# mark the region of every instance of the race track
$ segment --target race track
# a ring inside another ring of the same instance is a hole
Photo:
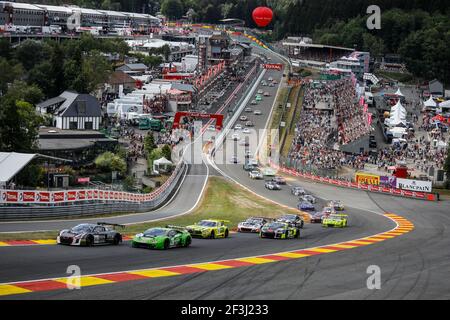
[[[218,164],[218,169],[231,179],[236,180],[245,187],[259,195],[290,207],[297,206],[297,198],[290,194],[290,186],[299,185],[320,199],[319,207],[323,206],[325,200],[338,199],[343,201],[350,216],[348,229],[324,229],[319,225],[306,225],[300,239],[283,241],[263,240],[252,234],[232,234],[229,239],[217,240],[194,240],[191,248],[169,250],[164,252],[132,249],[128,242],[120,246],[85,248],[53,246],[18,247],[0,247],[0,283],[64,277],[68,265],[75,264],[80,266],[84,275],[180,265],[230,259],[302,249],[348,241],[388,231],[396,225],[382,214],[393,213],[406,218],[414,224],[414,230],[406,234],[375,244],[327,254],[265,264],[161,278],[126,281],[119,283],[85,287],[80,290],[70,290],[64,289],[2,296],[6,299],[269,299],[450,299],[450,279],[448,275],[450,268],[449,202],[426,202],[339,188],[288,178],[289,185],[277,192],[269,191],[264,188],[264,182],[250,180],[242,169],[242,165]],[[207,170],[205,165],[192,168],[175,199],[165,208],[148,214],[127,216],[108,219],[113,222],[128,223],[142,219],[168,216],[186,211],[196,200],[191,192],[200,192]],[[52,229],[74,223],[60,221],[35,224],[0,224],[0,231],[13,230]],[[366,285],[368,267],[374,265],[381,268],[381,290],[369,290]],[[263,116],[251,116],[256,128],[264,128],[274,99],[273,93],[271,99],[266,99],[257,107],[263,111]],[[280,72],[269,71],[266,75],[281,78]],[[272,61],[277,61],[277,57],[272,55]]]

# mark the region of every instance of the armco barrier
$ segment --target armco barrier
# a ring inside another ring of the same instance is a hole
[[[135,194],[123,192],[98,190],[79,190],[57,191],[53,192],[5,190],[0,191],[2,199],[0,209],[0,220],[40,219],[45,218],[63,218],[71,216],[89,216],[101,214],[144,212],[154,210],[161,206],[172,196],[189,166],[182,162],[175,170],[169,179],[159,188],[150,194]],[[49,200],[44,202],[40,201],[42,196]]]
[[[357,189],[365,191],[384,194],[414,199],[430,201],[438,201],[439,199],[438,194],[431,193],[415,192],[397,189],[378,186],[361,184],[322,177],[311,175],[312,174],[298,172],[292,169],[281,167],[272,163],[271,162],[271,167],[280,171],[285,174],[293,176],[310,180],[321,183],[328,184],[339,187]]]

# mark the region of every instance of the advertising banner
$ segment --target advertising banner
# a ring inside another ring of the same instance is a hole
[[[396,188],[397,184],[397,178],[394,176],[381,176],[380,179],[380,186],[385,187],[392,188]]]
[[[22,194],[22,201],[26,203],[30,203],[35,202],[35,198],[36,194],[34,191],[24,191]]]
[[[376,186],[380,185],[380,176],[376,175],[369,174],[363,173],[356,173],[355,175],[355,179],[356,183],[370,185],[376,185]]]
[[[264,69],[273,70],[277,70],[281,71],[283,67],[283,65],[281,64],[265,64],[263,65]]]
[[[409,191],[420,192],[431,193],[432,191],[432,182],[430,181],[422,181],[406,179],[403,179],[397,178],[396,188]]]

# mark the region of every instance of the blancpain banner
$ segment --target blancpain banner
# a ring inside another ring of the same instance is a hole
[[[399,189],[411,191],[422,192],[426,192],[431,193],[432,191],[432,182],[428,181],[421,181],[397,178],[396,187]]]

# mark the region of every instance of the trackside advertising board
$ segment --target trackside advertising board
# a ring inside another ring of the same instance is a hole
[[[265,69],[272,70],[276,70],[281,71],[283,67],[283,65],[281,64],[264,64],[263,67]]]
[[[355,179],[356,183],[360,184],[371,185],[379,186],[380,184],[380,176],[376,175],[369,174],[363,173],[356,173],[355,175]]]
[[[422,181],[406,179],[402,179],[398,178],[396,187],[399,189],[404,190],[419,192],[423,192],[430,193],[432,192],[432,182],[428,181]]]

